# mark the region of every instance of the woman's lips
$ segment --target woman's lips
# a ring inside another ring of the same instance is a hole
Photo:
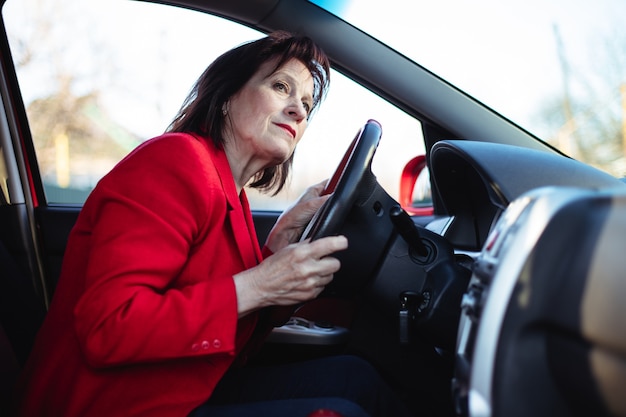
[[[284,129],[289,132],[292,137],[295,138],[296,134],[295,130],[290,126],[286,124],[278,124],[276,125]]]

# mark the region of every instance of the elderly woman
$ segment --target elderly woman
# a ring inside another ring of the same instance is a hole
[[[304,416],[321,408],[333,408],[347,416],[401,415],[389,390],[364,360],[343,356],[263,370],[242,367],[272,327],[287,318],[295,305],[316,298],[341,265],[331,254],[346,248],[349,242],[342,235],[299,243],[301,231],[324,201],[321,184],[311,187],[275,224],[262,251],[258,244],[244,186],[278,192],[284,185],[291,166],[294,150],[328,87],[330,65],[326,56],[309,38],[279,32],[230,50],[213,62],[200,77],[167,132],[140,145],[101,180],[87,200],[69,239],[61,275],[51,306],[19,385],[17,414],[23,416],[230,416],[241,415]]]

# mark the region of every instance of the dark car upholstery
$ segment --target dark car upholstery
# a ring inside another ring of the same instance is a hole
[[[21,367],[25,362],[32,347],[37,332],[45,316],[45,308],[37,296],[28,276],[20,268],[1,240],[0,241],[0,370],[0,415],[4,415],[2,410],[8,403],[11,397],[11,391]]]
[[[11,343],[20,364],[24,363],[29,353],[37,332],[45,315],[45,310],[39,302],[34,290],[26,274],[22,273],[20,269],[1,241],[0,242],[0,268],[2,272],[0,295],[0,323]]]

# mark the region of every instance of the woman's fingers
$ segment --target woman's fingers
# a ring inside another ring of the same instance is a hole
[[[347,249],[348,245],[348,239],[344,236],[329,236],[312,241],[308,240],[305,241],[312,252],[313,256],[314,256],[320,259],[333,253]]]
[[[274,252],[276,252],[288,244],[298,241],[304,229],[318,210],[330,196],[319,196],[323,190],[326,182],[324,181],[309,187],[292,206],[288,208],[283,212],[270,232],[265,245]]]
[[[340,269],[340,261],[331,255],[336,252],[347,248],[348,242],[344,236],[333,236],[311,242],[307,241],[291,245],[273,256],[275,263],[270,274],[264,283],[269,291],[277,295],[277,302],[282,304],[285,299],[297,296],[298,302],[313,298],[318,295],[320,290],[332,280],[332,275]]]
[[[310,300],[318,296],[327,284],[332,281],[334,273],[338,271],[341,265],[339,260],[331,255],[348,247],[348,240],[343,236],[333,236],[319,239],[312,242],[308,241],[291,244],[268,258],[256,267],[235,275],[235,284],[237,291],[239,311],[240,315],[268,305],[290,305]]]

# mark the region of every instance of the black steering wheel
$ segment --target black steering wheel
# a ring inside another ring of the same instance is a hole
[[[314,240],[319,238],[338,234],[350,210],[363,192],[363,180],[371,176],[371,163],[382,134],[382,127],[377,121],[370,119],[357,133],[344,155],[340,163],[326,185],[321,195],[332,194],[322,207],[316,213],[303,233],[301,240],[309,239]]]
[[[303,233],[301,240],[309,239],[314,240],[323,237],[342,234],[348,238],[349,249],[332,254],[341,261],[341,269],[334,274],[334,279],[325,289],[325,295],[351,295],[359,292],[371,282],[375,272],[386,252],[388,244],[395,231],[388,215],[392,207],[398,204],[379,184],[371,171],[371,164],[382,135],[381,125],[376,120],[369,120],[359,131],[346,152],[341,162],[328,182],[324,192],[331,195],[314,216]]]

